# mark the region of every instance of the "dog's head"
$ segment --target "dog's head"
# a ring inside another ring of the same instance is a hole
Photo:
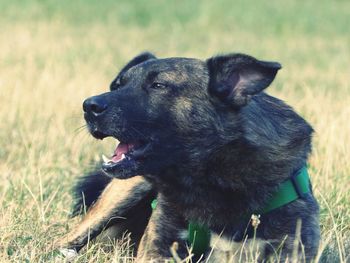
[[[126,178],[140,174],[160,174],[164,169],[177,166],[201,163],[218,149],[236,138],[240,132],[240,109],[248,104],[251,97],[265,89],[273,80],[277,72],[281,67],[279,63],[273,62],[264,62],[243,54],[236,54],[214,57],[204,61],[186,58],[174,58],[158,59],[150,53],[143,53],[132,60],[124,67],[111,84],[109,92],[89,98],[83,102],[84,115],[91,133],[95,137],[101,139],[111,136],[115,138],[120,142],[110,160],[106,160],[102,167],[109,175],[120,178]]]

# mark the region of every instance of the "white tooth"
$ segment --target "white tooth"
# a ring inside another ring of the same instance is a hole
[[[105,164],[106,163],[111,162],[111,160],[109,158],[104,155],[102,155],[102,158]]]
[[[121,156],[121,160],[125,158],[126,157],[125,154],[122,154]]]

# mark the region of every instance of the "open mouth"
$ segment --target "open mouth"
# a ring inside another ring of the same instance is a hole
[[[144,159],[146,157],[147,153],[151,147],[151,143],[147,142],[139,141],[134,141],[132,142],[120,142],[117,146],[112,156],[109,158],[103,155],[102,156],[103,161],[102,168],[104,171],[114,177],[121,178],[127,178],[137,174],[132,174],[132,172],[136,170],[139,165]]]

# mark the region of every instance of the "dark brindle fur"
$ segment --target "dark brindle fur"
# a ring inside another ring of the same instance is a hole
[[[187,257],[186,240],[183,234],[190,220],[208,226],[212,233],[229,240],[238,242],[252,237],[253,233],[246,216],[263,207],[266,201],[280,184],[306,164],[311,148],[312,129],[308,123],[283,102],[262,92],[271,83],[281,65],[275,62],[264,62],[243,54],[236,54],[214,57],[205,61],[185,58],[156,59],[152,54],[144,53],[135,58],[124,67],[110,86],[111,91],[88,99],[84,102],[85,119],[93,136],[100,139],[111,135],[123,143],[142,141],[142,147],[138,154],[131,152],[128,158],[110,168],[104,167],[109,177],[102,171],[86,176],[78,185],[76,190],[78,197],[77,209],[81,208],[81,191],[85,197],[89,211],[82,224],[64,239],[67,247],[78,250],[85,245],[89,234],[93,238],[105,228],[114,227],[117,238],[124,230],[129,230],[136,245],[138,260],[171,258],[170,247],[175,241],[179,244],[178,255],[183,258]],[[261,222],[257,229],[256,237],[263,242],[260,261],[280,253],[281,260],[292,257],[297,221],[301,222],[300,240],[304,247],[304,252],[298,251],[299,259],[311,260],[317,253],[320,235],[318,216],[318,204],[310,192],[304,197],[261,216]],[[151,214],[149,203],[157,195],[158,201],[157,209]]]

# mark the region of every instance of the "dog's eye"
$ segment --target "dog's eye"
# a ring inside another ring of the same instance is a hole
[[[151,87],[153,89],[161,89],[166,87],[166,85],[161,83],[156,82],[152,84]]]
[[[115,84],[119,87],[125,85],[126,81],[124,77],[122,76],[121,76],[116,80]]]
[[[119,77],[113,82],[112,82],[111,86],[111,90],[116,90],[120,88],[125,84],[125,79],[124,81],[123,76],[120,77]]]
[[[111,91],[119,89],[121,85],[120,82],[119,77],[117,80],[113,81],[110,85],[110,89]]]

